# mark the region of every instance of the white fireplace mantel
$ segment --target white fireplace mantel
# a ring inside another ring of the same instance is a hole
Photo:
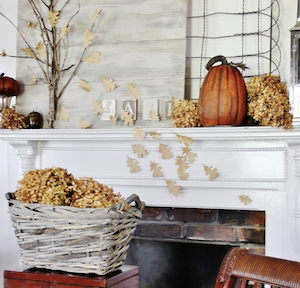
[[[0,140],[6,141],[14,147],[20,157],[20,179],[27,170],[55,166],[66,168],[76,177],[91,177],[111,187],[126,197],[133,193],[137,194],[149,206],[176,207],[190,207],[210,209],[229,209],[260,210],[266,212],[266,254],[300,261],[300,184],[300,127],[289,130],[267,127],[235,127],[222,126],[209,128],[159,128],[139,127],[146,132],[154,131],[162,135],[159,141],[153,139],[149,133],[140,142],[136,137],[134,128],[96,129],[75,130],[55,129],[27,130],[14,131],[0,130]],[[195,141],[189,148],[198,156],[186,171],[190,174],[186,180],[180,180],[177,175],[176,156],[181,156],[183,144],[179,142],[176,135],[187,136]],[[164,178],[154,178],[150,169],[150,162],[156,162],[162,169],[165,179],[175,181],[183,188],[177,197],[170,193]],[[219,175],[215,180],[210,181],[204,170],[203,165],[217,167]],[[132,144],[141,144],[149,153],[143,158],[138,158],[132,149]],[[160,144],[169,145],[174,156],[170,159],[163,159],[159,149]],[[137,160],[142,171],[131,173],[127,163],[128,157]],[[240,200],[242,195],[249,197],[251,203],[245,203]]]

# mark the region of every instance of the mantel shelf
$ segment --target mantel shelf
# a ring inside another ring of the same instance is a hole
[[[256,126],[238,127],[221,126],[217,127],[185,128],[157,128],[141,127],[145,132],[154,131],[161,134],[162,140],[171,140],[175,138],[177,134],[186,136],[196,140],[279,140],[284,140],[291,144],[300,142],[300,127],[296,126],[293,130],[285,130],[281,128],[277,128]],[[133,135],[135,131],[134,128],[94,129],[43,129],[9,130],[0,129],[0,140],[7,141],[80,141],[114,140],[131,141],[137,138]]]

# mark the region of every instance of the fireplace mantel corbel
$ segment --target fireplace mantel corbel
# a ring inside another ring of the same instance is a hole
[[[28,170],[35,169],[36,167],[36,161],[37,153],[38,141],[34,140],[29,140],[23,139],[25,140],[9,140],[8,143],[17,151],[17,155],[20,157],[21,161],[21,168],[22,174],[26,173]]]

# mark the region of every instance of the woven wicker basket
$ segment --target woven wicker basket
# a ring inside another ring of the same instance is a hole
[[[110,208],[79,208],[67,206],[56,206],[24,203],[14,199],[14,193],[7,193],[6,195],[9,202],[9,211],[17,239],[20,249],[20,258],[23,263],[30,266],[70,272],[83,273],[95,273],[99,275],[104,275],[108,273],[119,269],[124,263],[128,247],[139,218],[141,218],[141,211],[145,205],[136,195],[132,195],[123,202],[119,202],[114,206]],[[132,202],[136,202],[134,207],[129,206]]]

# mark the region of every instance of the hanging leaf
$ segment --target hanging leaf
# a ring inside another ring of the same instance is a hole
[[[61,32],[60,37],[63,38],[67,36],[69,32],[70,28],[65,24],[64,24],[62,29]]]
[[[153,123],[154,122],[159,122],[161,120],[159,115],[158,114],[158,113],[151,111],[150,112],[150,117]]]
[[[41,59],[45,59],[46,57],[46,46],[43,44],[45,43],[39,42],[36,48],[36,55],[40,57]]]
[[[144,158],[148,153],[148,152],[143,145],[140,144],[136,145],[132,144],[132,148],[133,152],[137,154],[138,158]]]
[[[36,85],[37,83],[37,77],[36,76],[32,76],[32,85]]]
[[[106,77],[101,77],[101,81],[102,83],[104,88],[106,88],[106,91],[109,92],[113,91],[116,87],[116,85],[113,80],[112,78]]]
[[[166,180],[167,187],[169,187],[169,189],[168,189],[170,193],[171,193],[177,197],[180,193],[181,192],[181,188],[178,184],[177,186],[177,182],[172,180]]]
[[[26,47],[27,48],[21,48],[21,52],[22,50],[25,54],[25,55],[30,57],[33,58],[34,56],[33,52],[30,48]]]
[[[81,79],[80,80],[80,87],[84,90],[88,92],[91,90],[92,86],[88,84],[87,83],[87,82]]]
[[[239,198],[241,202],[245,205],[247,205],[251,203],[252,201],[250,197],[246,195],[239,195]]]
[[[104,112],[104,108],[102,106],[102,101],[99,101],[93,100],[93,106],[95,113],[95,115],[100,115]]]
[[[68,111],[64,105],[62,105],[59,111],[59,115],[60,115],[58,120],[60,121],[69,122],[69,116],[70,112]]]
[[[152,171],[152,177],[156,178],[163,177],[162,167],[160,166],[156,163],[151,161],[150,166],[150,171]]]
[[[100,9],[96,9],[96,10],[93,15],[92,18],[93,22],[97,22],[96,21],[101,11],[98,10]]]
[[[7,55],[6,51],[7,50],[3,49],[2,50],[1,56],[4,57],[8,56]]]
[[[162,155],[162,158],[165,159],[169,159],[173,157],[173,155],[171,151],[170,153],[171,147],[167,146],[169,145],[163,144],[161,143],[159,147],[159,151]]]
[[[100,62],[100,52],[96,51],[93,52],[85,58],[84,62],[91,64]]]
[[[184,156],[190,164],[194,162],[196,160],[194,159],[198,157],[196,153],[192,152],[191,153],[191,148],[186,147],[182,147],[182,149]]]
[[[81,128],[84,129],[85,129],[89,128],[93,125],[91,124],[86,120],[82,118],[81,119]]]
[[[149,133],[152,137],[154,139],[159,141],[161,138],[161,134],[156,132],[157,131],[150,131]]]
[[[177,172],[179,179],[184,180],[186,180],[189,175],[186,171],[178,169]]]
[[[59,12],[57,11],[49,11],[48,14],[49,17],[48,18],[49,22],[51,26],[51,28],[54,28],[57,23],[57,22],[59,18]]]
[[[178,104],[181,100],[179,98],[172,96],[172,102],[174,106]]]
[[[122,120],[124,121],[124,125],[127,126],[132,126],[134,123],[134,115],[132,114],[128,111],[122,110]]]
[[[110,118],[110,120],[113,124],[115,126],[117,122],[118,118],[119,117],[115,117],[111,115]]]
[[[132,94],[131,95],[132,100],[133,99],[137,99],[138,98],[142,95],[140,89],[139,91],[139,86],[135,85],[137,84],[128,83],[128,93]]]
[[[94,36],[93,32],[92,34],[90,30],[86,29],[84,33],[84,38],[83,36],[84,42],[83,40],[84,46],[84,48],[87,48],[91,43],[92,45],[92,41],[91,41],[94,37]]]
[[[31,29],[35,28],[35,24],[30,21],[27,22],[27,27]]]
[[[136,131],[133,135],[140,141],[141,141],[145,138],[146,134],[146,132],[139,127],[135,127],[137,128],[132,129]]]
[[[130,167],[130,172],[133,173],[139,172],[141,170],[139,166],[137,165],[139,164],[137,160],[130,158],[127,156],[127,167]]]
[[[188,146],[192,145],[194,141],[193,139],[189,137],[176,134],[177,138],[179,142],[179,143],[183,144],[182,143],[187,146]]]
[[[176,159],[175,164],[178,165],[180,171],[181,170],[183,171],[189,168],[190,167],[188,162],[187,162],[185,157],[177,156]]]
[[[212,166],[207,166],[203,165],[206,175],[210,176],[209,177],[210,182],[211,181],[217,178],[219,175],[217,171],[217,168],[213,168]]]

